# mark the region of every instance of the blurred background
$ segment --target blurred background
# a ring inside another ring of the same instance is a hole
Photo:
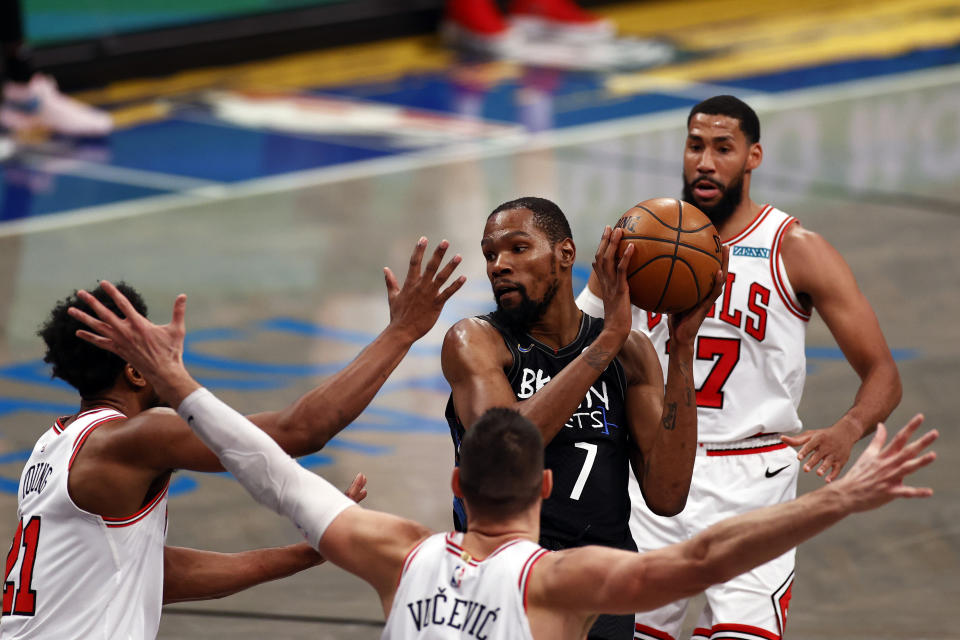
[[[381,267],[402,269],[419,235],[449,239],[469,280],[360,419],[304,464],[345,487],[359,469],[370,477],[368,504],[445,529],[450,527],[452,446],[442,414],[448,391],[439,369],[439,341],[453,321],[493,308],[478,245],[485,217],[499,203],[525,194],[549,197],[568,214],[579,249],[575,287],[583,285],[601,229],[641,199],[680,195],[681,156],[688,108],[708,96],[730,92],[751,104],[761,116],[764,162],[753,178],[753,198],[788,211],[840,249],[875,308],[904,380],[904,398],[889,422],[899,425],[919,410],[942,432],[939,462],[917,479],[936,488],[935,498],[850,519],[800,548],[787,639],[958,638],[948,604],[960,600],[960,443],[954,431],[960,373],[960,251],[960,3],[949,0],[635,1],[325,0],[0,0],[4,67],[0,141],[0,541],[14,534],[18,475],[37,437],[59,416],[76,411],[76,393],[49,377],[35,330],[56,301],[100,278],[124,279],[142,291],[155,320],[166,321],[175,294],[189,293],[187,363],[203,383],[244,412],[283,407],[349,361],[388,321]],[[383,617],[372,590],[334,567],[321,567],[223,600],[165,608],[160,638],[377,638]],[[296,541],[294,527],[254,504],[228,476],[178,473],[171,488],[169,543],[228,552]],[[810,428],[829,425],[849,406],[859,381],[817,317],[808,330],[808,380],[800,415]],[[801,492],[821,481],[803,477]]]

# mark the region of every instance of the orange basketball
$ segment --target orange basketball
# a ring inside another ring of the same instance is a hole
[[[715,275],[721,266],[721,241],[715,228],[705,214],[689,203],[671,198],[657,198],[642,202],[629,210],[622,216],[616,226],[624,230],[624,235],[618,250],[618,259],[630,244],[635,247],[627,273],[631,303],[643,309],[658,313],[673,313],[685,311],[702,301],[712,290]]]

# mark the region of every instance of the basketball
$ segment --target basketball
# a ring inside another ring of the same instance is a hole
[[[618,260],[629,245],[634,245],[634,251],[627,272],[631,301],[633,305],[655,313],[675,313],[688,310],[706,298],[713,288],[715,274],[721,267],[721,241],[715,228],[707,216],[693,205],[674,198],[657,198],[642,202],[629,210],[621,217],[616,226],[623,229],[624,234],[617,253]]]

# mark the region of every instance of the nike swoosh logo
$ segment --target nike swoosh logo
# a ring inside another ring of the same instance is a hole
[[[780,468],[776,470],[771,472],[768,467],[765,472],[765,476],[768,478],[776,476],[778,474],[789,467],[789,465]]]

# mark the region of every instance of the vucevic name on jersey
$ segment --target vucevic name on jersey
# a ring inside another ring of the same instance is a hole
[[[625,405],[626,382],[622,364],[615,358],[593,384],[578,408],[545,449],[545,466],[553,471],[554,486],[551,496],[544,501],[541,516],[541,543],[550,549],[593,544],[634,549],[628,526],[630,505],[627,488],[629,434]],[[478,317],[494,326],[502,336],[513,357],[512,365],[504,371],[517,398],[522,400],[530,397],[546,384],[595,340],[603,327],[603,320],[583,314],[579,334],[569,345],[556,350],[527,335],[516,335],[489,314]],[[465,430],[456,413],[451,394],[445,413],[456,450],[456,461],[459,465],[459,447]],[[455,526],[460,531],[466,530],[466,518],[459,501],[455,500]]]

